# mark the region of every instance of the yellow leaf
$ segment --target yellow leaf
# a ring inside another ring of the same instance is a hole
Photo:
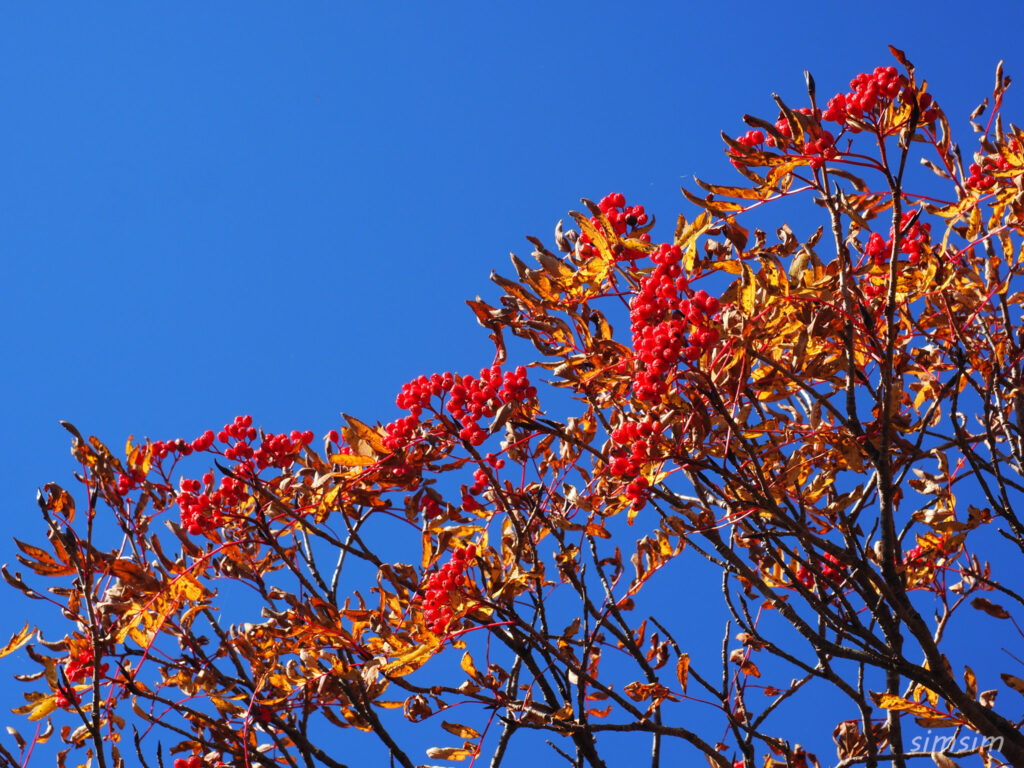
[[[692,273],[697,260],[697,250],[696,241],[692,241],[687,247],[684,255],[683,264],[683,268],[686,274]]]
[[[13,635],[9,642],[0,650],[0,658],[10,654],[22,647],[30,640],[35,630],[30,630],[28,621],[25,627],[20,631]]]
[[[745,314],[749,316],[753,314],[755,306],[756,290],[756,285],[753,272],[747,264],[741,264],[743,272],[741,281],[740,300],[741,306]]]
[[[473,755],[473,751],[462,748],[440,748],[434,747],[426,751],[427,756],[433,759],[439,759],[455,761],[461,761]]]
[[[179,608],[183,600],[195,601],[204,597],[205,591],[201,584],[187,572],[175,577],[162,592],[159,592],[144,604],[133,603],[132,608],[121,618],[121,625],[115,637],[116,643],[121,643],[130,635],[141,647],[147,647],[155,638],[168,618]],[[140,623],[144,626],[145,632],[137,628]]]
[[[385,671],[396,677],[408,675],[425,664],[436,650],[436,643],[423,643],[414,646],[409,650],[398,656],[391,662],[383,667]]]
[[[966,237],[967,240],[974,240],[978,235],[980,233],[982,221],[982,214],[979,206],[975,206],[971,212],[968,229]]]
[[[760,190],[743,187],[739,187],[711,184],[703,181],[695,177],[695,182],[703,189],[716,195],[740,199],[755,200],[761,200],[766,197]]]
[[[468,651],[463,654],[460,664],[462,669],[469,677],[475,681],[479,678],[479,673],[475,666],[470,653]]]
[[[932,717],[938,714],[935,710],[923,704],[916,703],[905,699],[897,695],[885,693],[872,693],[871,696],[877,706],[884,709],[896,711],[905,711],[917,716]]]
[[[602,284],[615,264],[615,258],[611,251],[604,230],[594,225],[584,214],[572,211],[571,215],[583,234],[587,236],[598,251],[598,255],[592,258],[578,270],[578,275],[587,282],[597,285]]]
[[[347,454],[331,454],[330,461],[335,464],[348,467],[355,467],[370,466],[376,463],[376,460],[370,457]]]
[[[50,714],[57,709],[56,698],[56,694],[47,696],[36,703],[28,715],[27,720],[34,721],[40,720]]]
[[[443,721],[441,725],[444,730],[460,738],[467,739],[476,739],[480,737],[480,733],[471,727],[459,724]]]
[[[685,226],[685,220],[680,217],[680,227],[677,228],[674,244],[683,247],[687,246],[695,242],[697,238],[709,228],[711,223],[711,217],[706,211],[702,211],[691,224]]]
[[[358,439],[366,443],[376,452],[380,454],[388,454],[390,452],[383,443],[383,439],[380,433],[354,417],[350,416],[346,414],[342,414],[351,432],[355,434]]]

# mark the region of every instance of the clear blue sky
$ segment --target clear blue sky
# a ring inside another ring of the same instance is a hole
[[[887,43],[904,48],[952,117],[962,119],[991,89],[995,64],[1002,57],[1010,74],[1024,78],[1024,4],[1016,2],[828,2],[478,3],[22,3],[0,8],[0,210],[3,438],[0,465],[8,537],[41,538],[33,495],[44,481],[72,482],[67,435],[56,423],[63,418],[119,447],[127,436],[190,437],[246,412],[271,431],[307,427],[320,435],[339,424],[339,410],[385,421],[395,417],[394,394],[406,379],[436,370],[472,370],[490,361],[491,346],[463,302],[477,294],[492,295],[489,270],[510,271],[506,254],[526,248],[525,233],[545,236],[578,200],[620,190],[658,216],[665,238],[684,202],[677,188],[695,175],[729,181],[735,176],[721,155],[720,131],[743,132],[743,112],[774,116],[771,91],[799,100],[805,67],[814,73],[821,93],[842,89],[855,73],[891,62]],[[0,635],[8,636],[35,606],[19,602],[0,619]],[[1009,115],[1024,115],[1024,95],[1013,88]],[[0,539],[0,561],[13,562],[14,545]],[[6,709],[19,699],[2,684],[0,702]]]

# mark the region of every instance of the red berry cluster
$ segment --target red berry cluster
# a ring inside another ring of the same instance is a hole
[[[424,607],[424,616],[431,631],[436,634],[443,634],[447,629],[453,615],[450,594],[457,591],[468,582],[464,571],[476,555],[476,545],[470,544],[467,548],[453,551],[451,561],[443,566],[441,570],[431,575],[428,579],[423,599]]]
[[[429,408],[433,397],[440,397],[452,391],[459,377],[449,371],[442,374],[432,374],[429,378],[421,375],[416,379],[402,386],[400,393],[396,396],[396,405],[404,410],[408,410],[415,420],[419,419],[424,408]]]
[[[471,512],[482,508],[482,505],[473,497],[482,493],[490,481],[487,473],[483,468],[479,468],[474,471],[473,477],[474,481],[472,485],[465,489],[462,499],[462,506],[465,511]],[[486,461],[495,469],[500,469],[506,464],[504,460],[490,453],[486,455]]]
[[[904,232],[900,244],[900,252],[907,255],[910,264],[918,263],[924,249],[930,242],[930,233],[931,225],[927,223],[922,223],[920,217],[914,218],[914,212],[904,212],[901,217],[900,230]]]
[[[876,67],[872,73],[860,73],[850,83],[851,92],[839,93],[829,100],[823,119],[841,124],[846,122],[848,118],[860,119],[869,116],[882,109],[899,96],[908,104],[915,94],[907,85],[906,78],[898,73],[895,67]],[[938,118],[938,111],[934,108],[932,96],[926,92],[917,96],[920,113],[919,122],[923,124],[931,124]],[[857,126],[852,125],[848,128],[853,132],[860,131]]]
[[[612,193],[607,195],[599,202],[598,207],[608,220],[617,235],[622,236],[630,233],[632,229],[646,225],[650,219],[642,206],[626,206],[624,194],[620,193]],[[579,239],[579,254],[586,259],[592,258],[596,255],[597,251],[588,235],[582,233]],[[625,249],[616,255],[616,259],[620,261],[634,261],[642,257],[641,253],[633,249]],[[649,242],[649,233],[639,233],[638,238],[645,242]],[[600,223],[596,217],[592,217],[591,221],[600,229]]]
[[[809,157],[809,164],[811,168],[816,170],[822,166],[825,160],[837,157],[838,153],[835,147],[835,138],[831,133],[821,127],[822,110],[806,108],[795,109],[794,112],[812,118],[808,127],[810,135],[806,138],[803,148],[803,154]],[[785,115],[781,115],[775,124],[776,129],[787,139],[792,139],[792,129]],[[768,146],[776,146],[776,141],[772,136],[767,139]]]
[[[912,572],[912,580],[917,584],[930,582],[935,578],[936,572],[936,564],[934,560],[929,557],[929,553],[920,546],[915,546],[906,552],[904,557],[903,564],[907,571]]]
[[[144,479],[145,475],[141,469],[134,469],[127,473],[118,474],[118,479],[117,490],[123,496],[133,489]]]
[[[649,482],[644,476],[640,475],[632,479],[627,485],[625,490],[625,494],[630,503],[632,509],[639,511],[645,506],[650,494],[649,486]]]
[[[737,138],[737,143],[748,148],[753,148],[764,143],[765,138],[763,133],[759,130],[752,130]]]
[[[663,424],[651,418],[641,422],[627,422],[616,428],[611,434],[612,441],[622,447],[613,451],[609,469],[612,474],[618,476],[634,476],[639,472],[643,464],[654,455],[653,447],[663,430]]]
[[[880,266],[886,262],[891,246],[879,233],[872,233],[865,247],[866,254],[872,259],[875,264]]]
[[[238,415],[231,423],[227,424],[217,433],[216,437],[219,442],[228,443],[233,439],[237,441],[252,440],[256,438],[257,434],[256,429],[252,427],[252,419],[251,415]]]
[[[69,655],[64,665],[64,671],[69,681],[77,682],[94,675],[97,671],[93,659],[93,649],[89,646],[84,646],[75,656]],[[98,673],[101,677],[107,673],[109,665],[105,663],[99,666]]]
[[[933,548],[927,548],[917,545],[905,552],[902,565],[909,570],[913,571],[917,581],[930,581],[935,578],[937,567],[936,562],[937,558],[948,557],[958,549],[960,544],[952,540],[950,534],[943,534]]]
[[[176,499],[181,511],[181,523],[190,535],[199,535],[220,526],[223,522],[223,515],[229,510],[234,509],[245,500],[248,494],[244,483],[231,477],[222,478],[220,488],[212,491],[204,491],[204,486],[208,489],[212,487],[214,480],[213,473],[206,473],[201,481],[186,479],[181,480],[181,490]]]
[[[645,225],[649,220],[643,206],[626,206],[624,195],[620,193],[611,193],[603,198],[599,203],[599,208],[609,221],[616,234],[621,235],[626,234],[629,229]]]
[[[473,476],[474,480],[473,485],[468,487],[463,495],[463,508],[467,511],[471,511],[482,508],[480,504],[472,497],[482,493],[490,481],[488,474],[482,467],[475,469]],[[505,465],[505,460],[492,453],[487,453],[484,460],[495,470],[501,470]]]
[[[421,511],[425,519],[430,520],[440,517],[443,513],[443,509],[439,501],[429,494],[423,497],[420,504]]]
[[[663,425],[652,418],[641,422],[627,422],[615,429],[611,435],[612,440],[622,448],[612,449],[609,470],[612,475],[631,478],[625,489],[625,494],[634,509],[639,510],[645,506],[649,493],[649,482],[640,473],[644,464],[656,456],[655,445],[663,430]]]
[[[209,449],[215,440],[215,436],[212,430],[206,430],[204,434],[189,442],[181,438],[167,441],[154,441],[149,445],[154,459],[162,459],[177,452],[183,456],[189,456],[193,452],[201,452]]]
[[[682,251],[678,246],[663,244],[652,257],[656,266],[653,272],[643,280],[630,306],[630,314],[634,349],[644,368],[634,376],[634,394],[643,402],[654,402],[667,392],[666,373],[676,368],[682,358],[694,362],[718,341],[719,335],[711,323],[719,309],[719,300],[703,291],[693,293],[681,267]]]
[[[202,452],[210,449],[216,437],[212,430],[207,430],[204,434],[190,442],[180,439],[165,441],[154,441],[148,445],[148,450],[153,460],[158,461],[172,455],[188,456],[195,452]],[[130,472],[118,475],[118,492],[123,495],[135,488],[144,479],[145,475],[140,468],[134,468]]]
[[[994,154],[983,158],[982,165],[993,170],[1009,170],[1012,166],[1009,160],[1000,154]],[[1016,143],[1016,141],[1012,139],[1011,145]]]
[[[820,568],[820,578],[834,587],[839,588],[845,581],[844,573],[846,566],[830,553],[823,553]],[[804,566],[800,566],[797,570],[796,575],[797,579],[809,589],[814,588],[814,579],[811,571]]]
[[[752,149],[763,144],[765,140],[764,134],[758,130],[751,130],[736,139],[736,142],[745,148]],[[739,156],[742,153],[733,147],[730,147],[730,154]],[[736,167],[741,166],[738,160],[729,161]]]
[[[193,755],[187,758],[174,759],[173,768],[203,768],[203,760],[201,756]]]
[[[785,115],[780,115],[775,124],[775,129],[787,139],[793,139],[790,125]],[[812,123],[820,123],[821,115],[821,111],[805,107],[792,110],[799,114],[813,118]],[[777,140],[772,136],[768,136],[765,142],[769,147],[777,147]]]
[[[475,446],[482,444],[487,436],[487,431],[478,424],[480,419],[493,417],[500,406],[507,403],[523,403],[536,397],[536,389],[529,383],[525,367],[519,366],[513,371],[502,372],[499,365],[481,369],[479,379],[470,375],[460,376],[447,372],[442,375],[422,376],[404,386],[396,399],[396,405],[410,411],[409,416],[397,420],[386,426],[385,445],[392,451],[408,446],[413,437],[425,407],[437,412],[431,405],[432,397],[447,398],[445,409],[460,425],[459,438]]]
[[[809,165],[813,169],[817,169],[821,167],[826,159],[833,159],[839,155],[835,147],[835,140],[833,135],[827,130],[821,130],[816,137],[809,138],[806,142],[803,149],[805,155],[809,155],[810,159]]]
[[[284,468],[291,465],[294,461],[295,454],[313,441],[314,437],[312,431],[300,432],[294,429],[289,435],[268,433],[264,437],[258,449],[253,453],[252,458],[259,470],[270,466]]]
[[[891,67],[876,67],[872,74],[864,73],[858,74],[850,83],[851,92],[837,94],[830,99],[822,119],[838,123],[845,123],[848,118],[861,118],[866,114],[872,113],[876,107],[886,104],[899,95],[906,81],[895,68]],[[855,126],[850,130],[857,131]]]
[[[259,433],[252,425],[252,416],[240,415],[217,432],[208,430],[190,442],[180,439],[165,441],[153,441],[146,448],[153,461],[160,461],[169,456],[187,456],[195,452],[211,451],[216,441],[227,445],[222,454],[226,459],[239,462],[239,474],[249,475],[271,466],[283,468],[292,463],[294,454],[313,441],[314,437],[311,431],[300,432],[294,429],[289,435],[266,434],[259,445],[254,445]],[[144,478],[140,459],[129,471],[118,475],[117,491],[123,495],[135,488]],[[218,448],[214,453],[222,453]]]
[[[914,221],[914,211],[902,213],[900,227],[904,233],[901,240],[899,252],[907,255],[909,264],[917,264],[924,250],[930,242],[930,234],[931,224],[920,222],[920,216]],[[865,252],[878,267],[887,262],[892,246],[894,232],[891,227],[889,239],[884,239],[877,233],[872,233],[865,247]]]
[[[906,79],[892,66],[876,68],[872,73],[859,73],[850,83],[851,92],[837,94],[830,99],[824,112],[807,107],[795,109],[794,113],[810,119],[803,122],[808,135],[802,149],[812,169],[818,169],[828,160],[838,157],[835,136],[821,127],[822,120],[838,123],[853,134],[862,130],[858,122],[878,116],[898,96],[907,104],[916,98],[920,114],[919,123],[929,125],[935,122],[939,114],[929,93],[917,93],[908,86]],[[777,132],[766,137],[759,131],[752,129],[735,141],[743,147],[754,148],[764,142],[767,146],[784,148],[793,138],[791,125],[785,114],[780,115],[774,126]],[[742,151],[734,147],[729,150],[734,156],[743,155]],[[739,166],[740,160],[735,158],[732,165]],[[779,133],[785,141],[777,139]]]
[[[965,186],[983,191],[992,187],[996,181],[994,177],[985,172],[979,164],[974,163],[969,166],[969,171],[970,175],[965,181]],[[1009,168],[1009,163],[1001,156],[997,159],[1006,165],[995,165],[1001,169]],[[990,164],[986,163],[987,167]]]
[[[273,713],[269,706],[261,703],[256,703],[251,707],[250,716],[252,721],[265,726],[270,723],[273,717]]]
[[[385,426],[386,434],[382,441],[389,451],[396,451],[407,447],[413,442],[417,428],[419,424],[419,420],[416,416],[410,415],[398,419]]]
[[[228,444],[224,452],[225,458],[243,464],[243,474],[251,474],[271,466],[283,468],[292,464],[294,455],[303,447],[312,443],[315,435],[310,431],[301,432],[293,429],[290,435],[267,433],[257,447],[252,446],[259,433],[252,425],[252,416],[247,415],[236,417],[232,423],[227,424],[216,436],[217,441]]]
[[[195,452],[201,452],[209,450],[215,441],[216,437],[215,433],[211,430],[207,430],[200,436],[191,442],[191,446]]]
[[[64,691],[58,690],[55,696],[55,703],[58,708],[69,708],[73,701],[76,705],[81,703],[80,695],[77,691],[71,690],[69,692],[72,698],[68,698]]]

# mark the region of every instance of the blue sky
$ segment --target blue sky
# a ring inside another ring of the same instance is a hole
[[[6,540],[0,541],[0,561],[14,561],[11,537],[42,538],[33,496],[39,484],[72,480],[63,418],[119,447],[128,435],[190,438],[245,412],[269,430],[336,428],[342,409],[371,421],[395,417],[394,394],[410,377],[438,370],[471,371],[491,361],[491,346],[463,301],[495,294],[487,279],[491,268],[510,273],[507,252],[528,249],[524,234],[546,236],[577,200],[619,190],[660,218],[665,238],[684,202],[677,188],[695,175],[730,182],[738,178],[721,156],[720,130],[740,134],[744,111],[774,117],[772,90],[795,102],[803,95],[803,69],[813,71],[821,94],[841,89],[855,73],[891,62],[888,43],[904,48],[952,117],[962,119],[991,89],[995,64],[1002,57],[1010,74],[1024,77],[1020,39],[1024,8],[1019,2],[839,3],[470,3],[106,3],[96,6],[53,1],[0,8],[0,235],[5,275],[0,283],[2,435],[0,482],[5,490]],[[0,634],[10,634],[35,607],[20,603],[0,621]],[[1020,115],[1024,98],[1011,88],[1009,115]],[[4,685],[0,705],[18,701]]]

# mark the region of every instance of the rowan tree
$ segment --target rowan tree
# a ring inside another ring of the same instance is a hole
[[[695,209],[666,239],[643,206],[612,193],[555,229],[552,249],[532,237],[534,267],[513,256],[516,278],[492,277],[502,293],[497,302],[467,302],[495,344],[496,359],[477,373],[431,373],[404,384],[395,402],[404,415],[381,427],[350,416],[328,434],[263,432],[248,415],[192,439],[129,440],[123,456],[68,424],[81,496],[49,483],[38,494],[49,546],[18,543],[28,575],[2,570],[9,585],[59,612],[66,634],[48,637],[27,626],[3,649],[32,664],[21,714],[41,727],[1,751],[9,766],[23,766],[43,741],[60,741],[59,761],[108,766],[346,766],[347,739],[375,740],[391,764],[412,768],[425,760],[501,765],[521,741],[556,764],[603,767],[609,741],[646,753],[652,767],[696,761],[721,768],[955,762],[1024,766],[1019,573],[1024,543],[1024,326],[1020,316],[1024,221],[1024,133],[1000,118],[1008,80],[998,68],[994,93],[970,117],[979,143],[961,149],[940,104],[895,48],[898,64],[855,76],[849,90],[821,100],[809,75],[804,106],[778,105],[775,118],[744,117],[750,131],[722,138],[741,183],[683,192]],[[792,198],[821,223],[801,235],[777,217]],[[800,737],[799,719],[814,711],[831,718],[832,732]],[[690,597],[723,610],[712,652],[704,641],[714,607],[696,617]],[[911,739],[924,728],[954,738],[938,747]]]

